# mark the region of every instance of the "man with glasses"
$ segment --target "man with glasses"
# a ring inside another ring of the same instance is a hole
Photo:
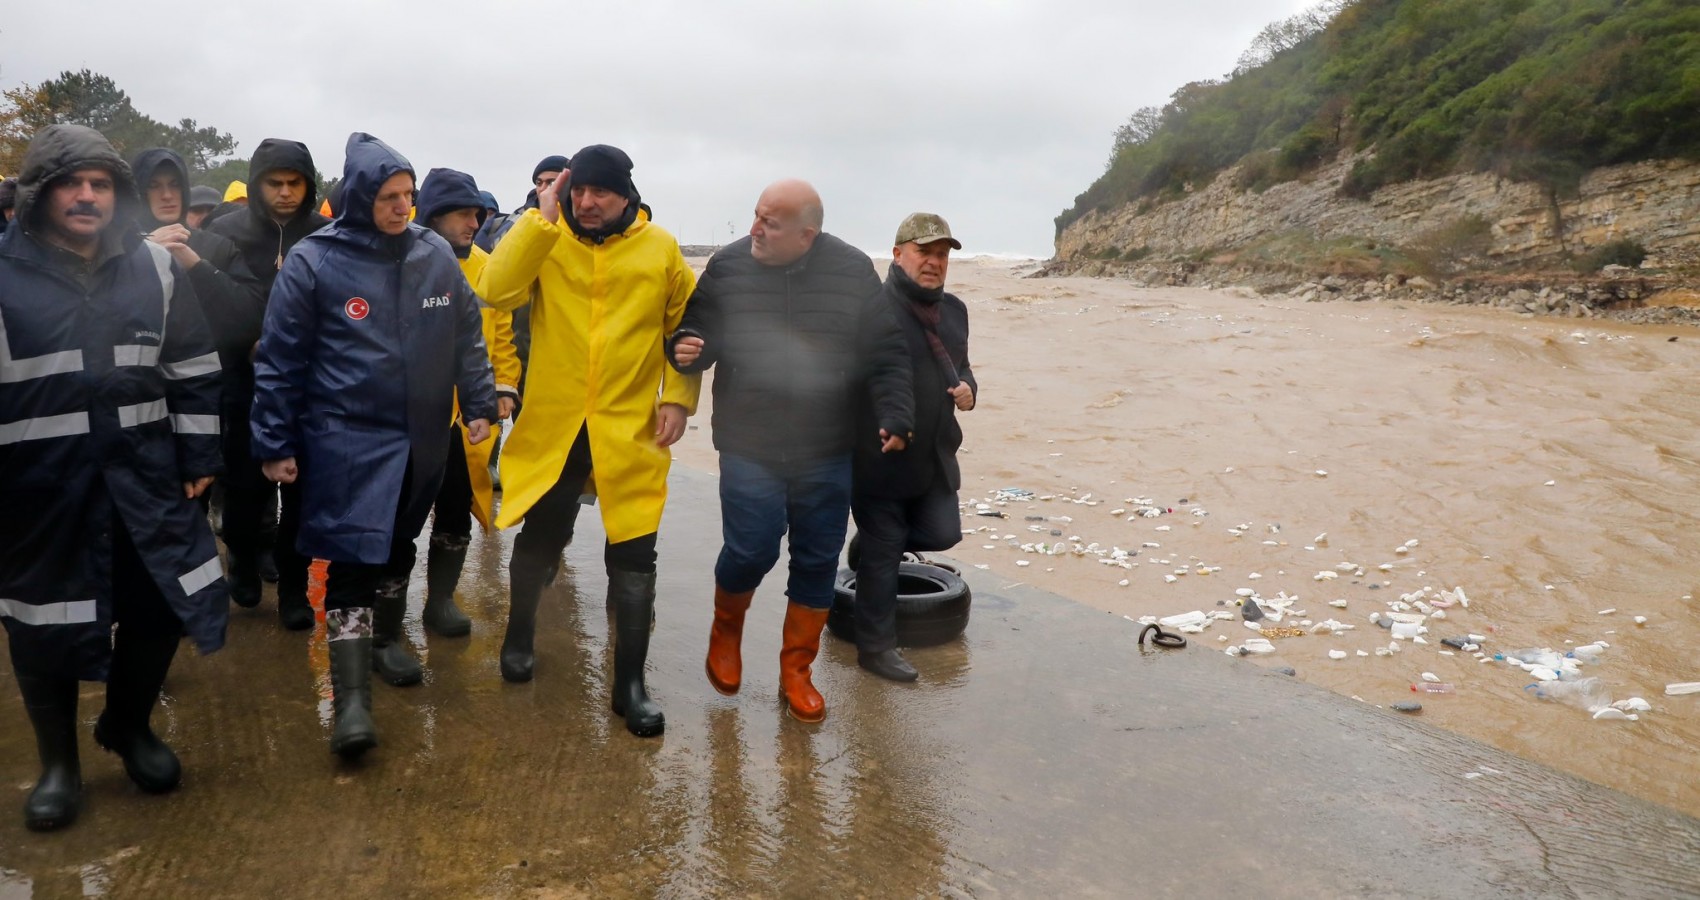
[[[273,287],[255,363],[253,451],[268,479],[300,485],[299,553],[328,561],[325,602],[334,716],[331,750],[349,759],[378,744],[371,710],[370,675],[374,667],[375,601],[384,577],[412,571],[415,543],[442,480],[448,452],[442,426],[451,420],[457,392],[468,441],[476,445],[486,440],[498,406],[477,303],[449,244],[427,228],[409,221],[416,181],[409,161],[370,134],[354,133],[347,144],[341,212],[332,224],[306,238],[288,258]]]

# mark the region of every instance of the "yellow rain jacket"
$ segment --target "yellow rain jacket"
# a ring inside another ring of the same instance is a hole
[[[497,392],[518,393],[521,365],[513,339],[512,314],[481,304],[482,332],[494,372]],[[493,526],[494,486],[489,469],[490,459],[502,429],[501,421],[492,422],[490,438],[477,445],[468,442],[460,415],[457,397],[453,422],[462,425],[461,437],[473,493],[473,515],[485,529]],[[461,267],[469,285],[477,285],[489,259],[489,254],[475,245],[467,258],[461,260]]]
[[[233,181],[228,185],[223,197],[223,201],[227,202],[247,199],[247,184],[243,181]]]
[[[523,215],[496,248],[473,288],[489,305],[510,312],[531,300],[534,281],[539,293],[531,308],[531,350],[523,413],[503,448],[500,464],[504,495],[496,527],[513,526],[558,480],[580,428],[588,427],[596,490],[608,539],[615,544],[658,531],[666,496],[671,452],[656,445],[657,405],[672,402],[694,415],[701,386],[700,375],[678,375],[665,360],[664,339],[678,326],[696,281],[673,236],[641,216],[623,233],[598,244],[576,237],[565,224],[547,222],[534,208]]]

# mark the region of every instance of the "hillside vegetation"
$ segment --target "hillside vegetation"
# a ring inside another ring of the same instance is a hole
[[[1700,4],[1690,0],[1331,0],[1308,13],[1270,25],[1228,79],[1187,84],[1163,107],[1138,110],[1117,132],[1107,170],[1057,218],[1058,232],[1090,211],[1164,202],[1241,161],[1240,185],[1253,191],[1300,177],[1344,151],[1374,151],[1359,161],[1339,189],[1346,196],[1366,197],[1383,185],[1468,171],[1489,172],[1542,185],[1555,198],[1573,191],[1583,174],[1596,167],[1656,158],[1700,158]]]

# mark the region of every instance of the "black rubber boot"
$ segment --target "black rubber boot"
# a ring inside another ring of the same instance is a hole
[[[387,684],[399,687],[417,685],[423,680],[423,667],[408,651],[402,636],[402,628],[406,610],[406,594],[408,582],[406,578],[385,578],[376,593],[373,616],[372,667]]]
[[[874,674],[892,681],[909,682],[917,680],[918,672],[894,648],[878,652],[863,652],[858,654],[858,663],[860,667]]]
[[[331,741],[331,751],[347,759],[355,759],[378,744],[371,708],[372,638],[345,638],[329,642],[330,672],[333,695],[334,726]]]
[[[500,668],[504,680],[515,683],[529,682],[532,678],[535,663],[534,642],[537,612],[543,587],[553,576],[552,567],[547,564],[540,564],[516,550],[510,562],[510,608],[506,630],[500,656]]]
[[[467,551],[467,540],[457,535],[433,535],[430,540],[427,562],[427,595],[422,617],[424,626],[432,633],[445,637],[460,637],[470,634],[472,622],[455,602],[454,592],[461,576]]]
[[[175,789],[181,781],[181,764],[174,752],[152,731],[149,721],[181,639],[175,634],[126,634],[126,629],[120,625],[116,635],[106,694],[106,707],[97,721],[93,734],[99,746],[122,757],[126,773],[137,786],[148,793],[164,793]]]
[[[256,557],[256,567],[260,578],[267,583],[277,583],[279,579],[279,571],[272,550],[268,548],[259,551]]]
[[[298,594],[295,590],[286,588],[280,585],[278,589],[278,613],[281,627],[290,631],[300,631],[313,629],[314,624],[314,612],[308,601],[304,587]]]
[[[238,552],[232,550],[229,555],[229,569],[227,577],[232,601],[240,607],[250,609],[256,607],[261,601],[262,588],[261,577],[254,553]]]
[[[610,570],[608,596],[615,613],[615,668],[612,704],[614,714],[624,716],[628,731],[640,738],[662,734],[665,725],[662,709],[646,693],[644,677],[655,598],[656,574]]]
[[[24,821],[27,828],[36,831],[47,831],[67,827],[75,821],[80,810],[82,784],[80,774],[77,727],[78,682],[74,679],[31,676],[19,673],[16,677],[26,710],[35,733],[42,772],[24,807]]]

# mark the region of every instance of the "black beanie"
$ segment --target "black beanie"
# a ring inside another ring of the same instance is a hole
[[[534,183],[543,172],[560,172],[566,170],[569,164],[568,158],[560,155],[551,155],[540,161],[534,168],[532,179]]]
[[[628,155],[618,148],[607,145],[592,145],[579,150],[570,161],[570,184],[599,187],[615,192],[635,202],[641,199],[631,179],[633,164]]]

